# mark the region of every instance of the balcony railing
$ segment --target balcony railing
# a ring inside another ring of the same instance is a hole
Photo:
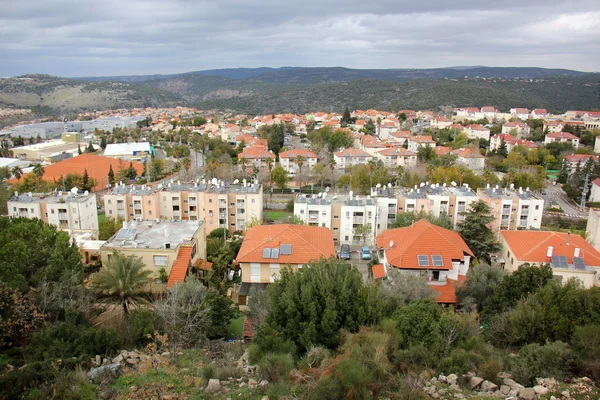
[[[68,214],[66,213],[58,213],[58,219],[61,221],[67,221],[68,219]]]
[[[364,223],[364,216],[354,216],[353,219],[353,223],[357,224],[361,224]]]
[[[134,203],[134,209],[137,210],[141,210],[142,206],[141,207],[141,203]]]

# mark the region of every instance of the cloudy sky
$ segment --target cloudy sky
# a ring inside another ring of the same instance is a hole
[[[416,1],[394,0],[369,1],[341,0],[212,0],[0,0],[0,76],[12,76],[30,73],[44,73],[63,76],[94,76],[172,73],[225,67],[294,66],[342,66],[356,68],[421,68],[465,65],[554,67],[593,71],[600,71],[600,1],[596,0],[497,0],[492,2],[477,0],[426,0]]]

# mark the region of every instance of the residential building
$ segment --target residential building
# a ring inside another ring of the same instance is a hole
[[[525,120],[529,119],[530,115],[529,109],[525,108],[512,108],[511,107],[510,112],[513,117],[521,120]]]
[[[473,124],[466,127],[465,127],[464,131],[470,139],[483,139],[489,141],[490,137],[490,129],[482,125],[478,124]]]
[[[313,196],[299,194],[294,200],[294,215],[302,220],[305,225],[324,227],[331,229],[332,215],[332,199],[315,195]]]
[[[579,148],[579,138],[576,136],[568,132],[557,132],[555,133],[550,133],[545,136],[544,144],[547,144],[556,142],[567,143],[571,143],[575,148]]]
[[[497,186],[494,188],[481,188],[477,190],[477,194],[480,199],[487,203],[494,218],[490,225],[493,232],[498,233],[502,230],[531,229],[540,229],[541,225],[544,207],[544,200],[528,190],[528,188],[524,191],[521,187],[517,191],[500,188]]]
[[[600,153],[600,136],[596,136],[595,141],[594,148],[594,152],[596,153]]]
[[[501,231],[500,238],[500,262],[507,271],[514,272],[523,264],[537,265],[550,264],[552,268],[554,278],[565,283],[572,279],[578,280],[586,288],[600,285],[598,278],[598,271],[600,267],[600,253],[581,236],[569,233],[546,231],[513,230],[511,231]]]
[[[313,167],[317,164],[317,155],[311,151],[303,149],[293,149],[283,152],[279,153],[279,159],[280,164],[290,175],[294,175],[299,172],[299,167],[297,163],[297,159],[299,156],[303,158],[303,163],[302,168],[305,173],[312,171]]]
[[[489,106],[485,106],[481,108],[481,113],[483,114],[484,118],[487,118],[491,123],[496,117],[498,112],[495,107]]]
[[[531,113],[531,118],[538,119],[542,119],[549,115],[546,109],[533,109]]]
[[[279,276],[281,267],[287,266],[294,270],[300,269],[312,261],[336,256],[336,252],[334,244],[332,231],[326,228],[313,226],[286,224],[279,224],[275,225],[268,225],[254,226],[247,231],[235,261],[241,268],[241,283],[237,296],[239,305],[243,306],[247,305],[247,297],[252,287],[262,288],[267,284],[274,282]]]
[[[428,135],[417,135],[419,136],[414,136],[409,139],[408,144],[408,150],[416,154],[419,148],[427,146],[428,147],[435,147],[436,145],[435,141],[433,140],[432,136]]]
[[[108,144],[105,149],[103,155],[106,157],[128,161],[134,160],[143,162],[147,160],[147,158],[153,154],[153,149],[148,142],[137,142],[132,143],[122,143]]]
[[[570,173],[574,173],[578,167],[583,168],[586,163],[591,158],[595,163],[600,162],[600,157],[594,155],[586,154],[574,154],[563,157],[569,164],[570,169]]]
[[[256,146],[248,147],[244,148],[242,152],[238,154],[238,160],[244,159],[248,161],[248,167],[253,165],[259,168],[268,168],[266,160],[270,158],[274,161],[276,160],[276,156],[272,151],[268,151],[264,146]],[[238,161],[238,165],[242,168],[242,163],[241,165]]]
[[[373,156],[370,154],[362,150],[353,148],[349,148],[338,152],[334,152],[334,160],[336,164],[336,169],[343,169],[350,168],[355,165],[359,165],[366,164],[368,161],[373,160]]]
[[[416,275],[426,275],[429,284],[437,293],[437,301],[441,303],[457,304],[455,290],[459,283],[464,280],[469,269],[472,252],[457,232],[445,229],[432,224],[425,220],[421,220],[408,227],[387,230],[377,237],[376,242],[384,276],[388,276],[388,271],[392,268],[396,268],[406,273],[412,273]]]
[[[78,145],[83,151],[87,145],[87,143],[78,143],[67,141],[63,141],[61,138],[39,143],[12,148],[14,157],[22,160],[39,161],[44,161],[46,158],[65,153],[71,154],[71,156],[78,153]]]
[[[453,123],[454,122],[450,119],[444,116],[437,116],[435,117],[434,117],[431,123],[431,127],[433,128],[442,129],[450,127]]]
[[[376,230],[377,220],[377,204],[375,200],[369,196],[366,198],[351,195],[346,199],[342,199],[339,214],[339,244],[364,245],[373,245]],[[356,229],[365,226],[371,227],[367,234],[364,236]]]
[[[531,132],[531,128],[526,123],[519,121],[512,122],[507,122],[502,125],[502,134],[509,134],[514,133],[517,138],[529,136]]]
[[[245,230],[247,225],[254,219],[262,222],[263,198],[263,190],[260,184],[224,184],[220,182],[214,183],[185,183],[172,181],[164,186],[160,184],[156,189],[148,186],[131,186],[119,185],[104,196],[104,203],[107,216],[121,217],[128,221],[133,219],[188,220],[194,221],[203,220],[207,235],[216,228],[227,228],[232,232]]]
[[[385,167],[390,168],[396,168],[400,166],[407,168],[415,167],[417,163],[417,155],[410,151],[401,147],[394,147],[388,148],[379,151],[375,154],[376,158],[382,161]]]
[[[206,257],[206,236],[202,221],[167,221],[145,220],[139,221],[124,222],[122,228],[100,248],[102,263],[107,263],[116,251],[124,255],[140,257],[146,269],[152,272],[152,277],[155,281],[149,290],[156,291],[161,291],[168,287],[184,281],[190,267],[198,261]],[[163,273],[168,277],[167,282],[161,282],[160,278]]]
[[[87,192],[81,194],[75,191],[69,191],[46,194],[35,194],[29,193],[19,195],[18,191],[8,200],[7,205],[8,215],[13,217],[36,218],[53,225],[61,229],[82,231],[80,230],[98,232],[98,221],[96,196]]]
[[[459,222],[463,221],[465,217],[462,213],[469,210],[471,203],[479,200],[477,195],[466,183],[461,186],[455,186],[451,185],[446,187],[450,194],[449,197],[449,206],[448,213],[453,224],[454,229],[457,229]]]
[[[495,150],[497,151],[501,148],[503,139],[506,144],[507,153],[511,153],[516,146],[522,146],[528,149],[539,148],[541,146],[537,143],[523,139],[519,139],[516,137],[509,134],[502,133],[502,134],[495,135],[490,138],[490,150]]]
[[[597,250],[600,251],[600,209],[590,207],[588,214],[588,217],[586,229],[586,237],[591,245]]]
[[[588,201],[591,202],[600,202],[600,178],[592,181],[592,184],[590,194]]]
[[[485,164],[485,157],[480,153],[478,148],[460,148],[462,149],[457,149],[451,152],[457,156],[456,163],[462,164],[466,166],[470,169],[475,172],[482,172],[484,168]]]

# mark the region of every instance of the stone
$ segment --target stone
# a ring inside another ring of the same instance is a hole
[[[133,366],[139,363],[139,360],[135,358],[128,358],[126,361],[126,363]]]
[[[166,351],[167,352],[164,352],[160,355],[164,357],[168,357],[170,356],[170,352]]]
[[[268,396],[264,396],[260,399],[263,400],[269,400],[269,397]]]
[[[484,380],[483,378],[477,377],[475,376],[471,378],[469,384],[470,389],[473,390],[477,388],[481,385]]]
[[[500,391],[504,396],[508,395],[511,389],[510,386],[506,385],[501,385],[500,387]]]
[[[435,377],[433,377],[430,379],[430,383],[434,384],[438,382],[438,379]]]
[[[102,361],[102,359],[100,355],[96,355],[95,358],[95,362],[96,366],[100,366]]]
[[[568,399],[570,398],[570,392],[566,390],[561,392],[561,396]]]
[[[446,375],[440,374],[438,378],[437,378],[439,382],[444,383],[446,383],[447,379]]]
[[[111,360],[107,358],[103,358],[102,365],[107,365],[111,364]]]
[[[459,386],[457,385],[459,384],[451,384],[449,387],[450,390],[455,391],[459,391],[461,390]]]
[[[260,388],[264,388],[269,385],[269,382],[266,380],[262,380],[258,383],[258,387]]]
[[[136,392],[138,390],[137,386],[131,386],[129,389],[130,392]]]
[[[251,388],[255,388],[258,386],[258,382],[255,379],[251,378],[248,381],[248,386]]]
[[[247,384],[245,382],[241,382],[239,385],[240,388],[242,388],[246,386]]]
[[[120,354],[118,355],[112,359],[112,363],[119,363],[123,361],[123,355]]]
[[[492,382],[486,380],[482,382],[480,388],[483,391],[488,392],[492,392],[497,390],[498,388],[498,386]]]
[[[549,391],[549,389],[547,387],[539,385],[537,385],[533,387],[534,390],[537,395],[546,395]]]
[[[465,399],[465,395],[461,393],[455,393],[454,396],[455,398],[460,399]]]
[[[511,379],[512,377],[513,376],[509,373],[505,372],[501,372],[496,376],[501,379]]]
[[[537,396],[535,390],[532,388],[524,388],[519,390],[518,394],[518,398],[521,400],[535,400]]]
[[[443,396],[448,392],[444,389],[442,388],[438,390],[438,394],[441,396]]]
[[[508,378],[505,378],[502,383],[508,386],[512,389],[518,389],[516,390],[522,389],[525,387],[521,385],[516,382],[512,379]]]
[[[208,384],[204,390],[204,393],[215,393],[220,391],[221,389],[220,381],[217,379],[210,379],[208,383]]]
[[[102,374],[106,372],[117,372],[121,369],[121,364],[119,363],[113,363],[111,364],[103,365],[99,367],[93,368],[87,373],[87,375],[91,380],[95,380],[96,379]]]
[[[448,374],[450,375],[446,376],[446,382],[450,385],[456,385],[458,381],[458,376],[455,374]]]

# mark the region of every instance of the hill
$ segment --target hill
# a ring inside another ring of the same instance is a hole
[[[89,82],[78,80],[74,80],[46,75],[26,75],[20,77],[0,79],[0,107],[33,108],[49,109],[49,112],[120,108],[126,108],[156,106],[173,106],[182,104],[182,98],[176,94],[151,87],[121,82]]]

